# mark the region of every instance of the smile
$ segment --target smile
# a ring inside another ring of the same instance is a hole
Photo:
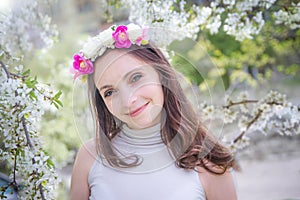
[[[148,106],[149,102],[146,103],[146,104],[129,113],[130,117],[134,117],[138,115]]]

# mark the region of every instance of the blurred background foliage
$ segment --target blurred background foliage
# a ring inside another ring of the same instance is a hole
[[[122,8],[119,1],[81,0],[57,0],[49,12],[54,24],[57,24],[59,35],[55,44],[52,48],[46,51],[38,51],[33,55],[29,52],[25,59],[25,67],[31,68],[31,73],[37,75],[41,82],[48,83],[57,90],[62,90],[63,94],[62,99],[64,106],[60,111],[45,113],[41,128],[41,133],[44,140],[44,144],[50,156],[54,158],[62,169],[69,167],[73,164],[75,154],[82,143],[93,136],[93,126],[88,109],[87,95],[84,91],[85,87],[73,81],[68,69],[72,61],[72,57],[80,48],[80,42],[106,28],[112,23],[120,23],[128,20],[128,13],[126,9]],[[273,18],[265,13],[268,19],[260,34],[256,36],[251,40],[238,41],[222,32],[212,35],[207,31],[200,31],[196,41],[186,40],[173,42],[169,48],[181,53],[173,57],[172,64],[195,86],[202,90],[206,90],[208,84],[213,86],[220,77],[226,90],[239,85],[255,87],[265,85],[267,82],[269,86],[278,81],[288,87],[297,87],[300,82],[300,29],[292,30],[274,23]],[[62,199],[67,199],[66,189],[61,193]],[[201,67],[201,73],[194,67],[194,63]],[[67,178],[64,184],[68,187],[69,182]],[[194,1],[189,1],[191,6]]]
[[[189,47],[184,61],[182,57],[175,57],[173,61],[176,63],[180,63],[177,69],[183,73],[194,83],[200,86],[201,89],[204,89],[203,84],[203,78],[196,73],[194,67],[187,68],[181,66],[188,65],[189,61],[198,62],[201,67],[201,61],[205,66],[206,62],[205,57],[209,56],[211,60],[218,68],[218,74],[214,73],[215,68],[211,68],[208,72],[206,81],[212,84],[217,75],[222,77],[225,89],[228,89],[232,84],[239,83],[243,83],[254,87],[263,82],[271,80],[274,76],[283,78],[289,77],[299,84],[300,58],[299,54],[300,50],[300,30],[277,30],[282,28],[275,27],[269,20],[259,35],[255,36],[252,40],[247,39],[241,42],[237,41],[232,37],[227,35],[223,32],[213,35],[209,34],[209,32],[200,32],[197,42],[197,45]],[[199,49],[199,46],[203,48],[207,51],[207,55],[200,55],[198,52],[204,51]]]

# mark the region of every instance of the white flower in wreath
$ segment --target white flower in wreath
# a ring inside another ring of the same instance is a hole
[[[97,37],[95,37],[91,38],[87,43],[86,42],[82,49],[81,51],[83,54],[85,58],[90,59],[88,58],[93,58],[97,56],[99,50],[103,45],[101,39]]]
[[[143,31],[138,25],[131,23],[127,25],[128,31],[128,35],[129,39],[133,45],[134,44],[135,44],[137,39],[143,35]]]
[[[114,48],[114,43],[115,41],[112,36],[113,31],[112,28],[108,28],[108,29],[102,32],[97,36],[99,39],[100,42],[101,40],[101,44],[105,47],[110,48]]]

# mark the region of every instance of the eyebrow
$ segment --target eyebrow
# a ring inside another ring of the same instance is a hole
[[[127,78],[128,76],[136,71],[138,71],[144,68],[144,66],[142,66],[137,68],[136,68],[126,73],[122,78],[123,80]],[[99,91],[102,91],[104,89],[113,87],[113,85],[105,85],[101,87]]]
[[[104,85],[104,86],[100,88],[100,91],[104,90],[104,89],[113,87],[113,85]]]

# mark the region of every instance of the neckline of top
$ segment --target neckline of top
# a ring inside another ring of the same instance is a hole
[[[160,123],[153,126],[142,129],[133,129],[129,128],[126,124],[123,124],[121,128],[122,132],[127,136],[131,138],[141,139],[150,138],[159,135],[161,129],[161,125]]]

